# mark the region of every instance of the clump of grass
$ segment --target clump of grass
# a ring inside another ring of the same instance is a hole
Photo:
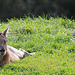
[[[39,16],[38,18],[35,18],[31,19],[30,17],[28,17],[24,19],[19,19],[21,20],[15,19],[17,20],[13,19],[9,20],[8,24],[3,22],[0,26],[0,31],[3,31],[8,25],[10,26],[8,36],[8,41],[7,43],[12,46],[18,49],[21,48],[29,52],[36,52],[36,55],[31,57],[25,57],[20,61],[16,61],[12,64],[8,64],[7,66],[0,67],[0,74],[15,74],[22,75],[20,74],[36,75],[36,74],[43,75],[47,74],[52,75],[62,75],[75,74],[75,63],[74,65],[75,59],[75,44],[74,39],[72,39],[73,36],[71,34],[75,27],[75,23],[74,20],[58,18],[49,17],[51,18],[48,20]]]

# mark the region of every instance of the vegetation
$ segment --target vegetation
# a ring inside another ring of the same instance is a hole
[[[29,52],[36,52],[36,55],[32,56],[25,56],[22,60],[16,61],[11,64],[9,64],[5,66],[0,67],[0,75],[74,75],[75,73],[75,42],[74,38],[71,34],[73,31],[75,27],[75,21],[67,18],[63,19],[58,17],[56,18],[50,17],[50,19],[48,20],[39,16],[38,18],[34,18],[32,19],[29,17],[22,19],[19,20],[14,18],[14,19],[9,20],[7,23],[4,23],[4,22],[0,24],[0,32],[2,32],[6,27],[10,26],[8,36],[8,41],[7,43],[12,46],[18,49],[21,48]]]

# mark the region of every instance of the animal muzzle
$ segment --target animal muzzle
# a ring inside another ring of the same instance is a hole
[[[6,50],[4,48],[0,50],[0,55],[5,55],[6,54]]]

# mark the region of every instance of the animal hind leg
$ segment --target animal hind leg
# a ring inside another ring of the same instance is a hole
[[[36,53],[30,53],[22,49],[17,50],[17,49],[11,46],[7,45],[7,46],[11,52],[12,52],[18,56],[20,58],[21,58],[25,55],[27,54],[31,56],[35,54]]]
[[[16,49],[17,48],[15,48],[11,46],[7,45],[7,46],[11,52],[18,56],[20,58],[22,58],[24,56],[24,52],[21,51]]]
[[[24,53],[24,55],[28,54],[29,55],[31,56],[36,54],[34,53],[30,53],[22,49],[18,49]]]

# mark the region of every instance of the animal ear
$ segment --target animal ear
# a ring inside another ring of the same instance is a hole
[[[7,33],[9,28],[9,25],[4,31],[2,34],[6,37],[7,37]]]

